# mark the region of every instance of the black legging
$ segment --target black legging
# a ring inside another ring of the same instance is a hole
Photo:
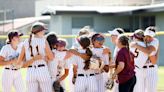
[[[133,92],[134,87],[136,83],[136,76],[133,76],[131,79],[126,82],[122,84],[119,84],[119,92]]]

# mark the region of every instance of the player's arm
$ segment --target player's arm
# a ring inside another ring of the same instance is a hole
[[[16,59],[12,60],[5,61],[5,58],[2,56],[0,56],[0,66],[9,65],[15,63],[17,60]]]
[[[69,69],[65,69],[65,73],[59,78],[60,79],[56,81],[60,82],[65,79],[68,75],[69,71]]]
[[[54,56],[51,50],[47,41],[46,42],[46,46],[45,50],[47,59],[49,60],[47,61],[52,61],[54,58]]]
[[[149,56],[149,58],[152,64],[157,64],[158,59],[159,55],[159,46],[157,52],[155,55]]]
[[[73,65],[73,74],[72,83],[75,84],[77,76],[77,65]]]
[[[73,65],[73,77],[76,77],[77,75],[77,65]]]
[[[103,54],[103,59],[105,66],[104,64],[103,70],[106,72],[110,71],[109,70],[109,65],[110,63],[109,58],[109,54],[107,53],[108,54]]]
[[[135,43],[136,44],[131,44],[131,47],[137,48],[139,50],[149,55],[154,51],[156,50],[154,46],[151,45],[146,47],[141,46]]]
[[[112,76],[112,79],[115,79],[116,75],[117,75],[124,69],[125,65],[125,63],[123,62],[119,62],[117,67],[115,71]]]
[[[73,54],[78,56],[84,59],[84,60],[88,60],[89,58],[89,56],[88,55],[84,53],[80,53],[77,51],[73,49],[70,49],[69,52],[73,53]]]
[[[21,65],[25,56],[25,48],[26,47],[22,46],[21,52],[18,58],[17,64],[20,65]]]
[[[24,62],[22,68],[25,68],[33,64],[34,61],[35,63],[35,61],[43,59],[44,58],[40,55],[37,55],[33,57],[29,60]]]

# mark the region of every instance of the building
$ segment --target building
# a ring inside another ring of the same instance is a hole
[[[35,15],[35,0],[0,0],[0,21],[3,21],[5,17],[5,20],[18,18],[30,17],[34,17]]]
[[[144,5],[157,4],[164,2],[164,0],[36,0],[35,7],[36,11],[35,14],[36,16],[40,16],[43,9],[47,7],[48,6],[140,6]]]
[[[58,34],[77,34],[80,28],[82,28],[84,26],[89,25],[91,28],[92,29],[97,32],[101,32],[105,33],[109,30],[112,30],[117,27],[120,27],[126,30],[126,32],[132,32],[137,29],[140,28],[144,29],[149,26],[157,26],[158,30],[160,31],[164,31],[164,4],[154,4],[156,5],[136,6],[117,6],[103,7],[99,7],[75,6],[64,6],[48,7],[48,8],[44,10],[44,14],[50,14],[51,16],[50,27],[50,31],[54,31]],[[164,53],[164,47],[163,49],[164,44],[161,39],[163,39],[164,38],[163,36],[159,36],[157,37],[160,41],[160,55],[163,55]],[[160,56],[159,61],[160,61],[159,65],[164,65],[164,57]],[[113,50],[113,44],[112,46],[110,42],[108,38],[105,44],[111,47]],[[69,46],[71,46],[71,43],[75,40],[71,39],[68,39],[68,40],[70,44]]]

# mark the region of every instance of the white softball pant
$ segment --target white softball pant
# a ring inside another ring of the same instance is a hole
[[[85,76],[87,75],[83,76],[77,76],[77,78],[75,84],[75,92],[98,92],[96,79],[95,75],[91,76],[89,75]]]
[[[142,68],[135,67],[136,77],[136,83],[134,87],[134,91],[132,92],[145,92],[145,85],[144,76],[145,76],[144,72]]]
[[[155,67],[148,67],[143,69],[143,74],[146,74],[144,76],[145,86],[146,90],[145,88],[145,92],[157,92],[157,88],[158,74],[158,66],[156,65],[153,66]]]
[[[20,70],[12,70],[8,68],[9,69],[4,69],[2,75],[2,92],[11,92],[12,87],[13,85],[16,91],[17,92],[25,92],[25,89],[22,77]]]
[[[47,66],[37,67],[31,66],[33,67],[28,68],[26,78],[27,89],[28,91],[26,92],[40,92],[41,89],[41,92],[52,92],[52,83],[49,72]]]
[[[106,90],[105,85],[108,79],[108,74],[106,73],[99,73],[101,74],[97,74],[96,77],[98,89],[98,92],[105,92]]]

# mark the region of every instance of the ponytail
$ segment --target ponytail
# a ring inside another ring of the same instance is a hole
[[[31,52],[31,57],[35,56],[33,54],[31,43],[32,38],[32,34],[31,32],[29,39],[29,48]]]
[[[91,52],[90,48],[86,48],[86,52],[87,56],[89,56],[88,60],[85,60],[84,64],[85,62],[84,70],[88,70],[90,65],[90,59],[92,56],[92,50]]]
[[[127,36],[123,35],[119,37],[119,41],[120,41],[122,45],[126,46],[126,47],[128,50],[131,62],[132,60],[133,62],[133,57],[131,51],[130,53],[129,42],[129,38]]]

